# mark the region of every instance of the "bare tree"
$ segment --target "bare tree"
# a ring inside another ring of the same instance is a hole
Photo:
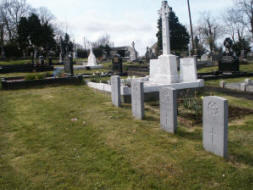
[[[227,9],[227,10],[223,16],[223,18],[225,25],[226,33],[229,34],[234,42],[237,40],[240,40],[244,38],[246,33],[246,23],[245,18],[242,12],[235,7],[233,8],[231,8]]]
[[[38,15],[40,19],[42,24],[49,23],[50,23],[55,20],[55,17],[49,9],[45,7],[40,7],[40,8],[36,10],[36,12]]]
[[[252,38],[253,36],[253,0],[236,0],[236,5],[242,13],[246,16],[247,20],[247,23],[246,24],[252,34]]]
[[[3,21],[6,32],[7,30],[8,35],[8,39],[11,40],[15,38],[17,34],[17,28],[21,17],[23,17],[28,16],[31,10],[31,8],[26,2],[26,0],[3,0],[0,5],[0,14],[1,18]]]
[[[95,42],[91,44],[93,45],[91,46],[95,47],[104,46],[105,47],[106,46],[113,47],[114,45],[110,40],[110,36],[107,34],[106,34],[102,36]]]
[[[198,27],[199,39],[203,40],[204,42],[208,47],[211,53],[213,53],[215,50],[216,46],[216,42],[219,37],[221,37],[222,33],[222,28],[218,23],[215,18],[214,18],[208,13],[204,12],[201,16],[200,23]]]

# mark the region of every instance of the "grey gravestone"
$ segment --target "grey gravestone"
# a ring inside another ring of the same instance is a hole
[[[143,119],[144,117],[144,86],[143,82],[137,81],[132,81],[131,86],[131,100],[132,110],[133,116],[137,118],[138,119]]]
[[[69,56],[66,56],[64,66],[64,72],[69,75],[73,76],[73,58],[70,54]]]
[[[206,150],[215,154],[222,157],[227,157],[227,152],[228,130],[228,101],[225,99],[219,97],[213,96],[209,96],[211,97],[205,97],[203,103],[203,145],[205,149]]]
[[[112,76],[111,79],[111,96],[113,105],[118,106],[116,107],[120,107],[121,106],[121,102],[120,87],[120,77],[118,76]]]
[[[166,131],[170,133],[176,133],[177,127],[177,93],[176,89],[170,88],[162,88],[160,91],[160,119],[161,127]]]

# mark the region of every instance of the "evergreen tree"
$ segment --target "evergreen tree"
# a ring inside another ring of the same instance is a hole
[[[186,27],[179,22],[178,18],[173,11],[171,11],[169,17],[168,21],[170,26],[170,34],[171,50],[175,52],[184,51],[185,51],[188,49],[189,39],[190,37],[187,31]],[[163,19],[159,18],[158,23],[158,32],[156,36],[157,36],[158,40],[158,50],[162,50],[163,43],[162,40],[162,20]]]
[[[48,51],[54,48],[56,44],[56,42],[54,38],[55,34],[54,36],[54,31],[51,25],[47,23],[46,23],[41,26],[42,28],[41,27],[42,32],[41,37],[42,35],[42,47],[47,51]]]
[[[23,17],[20,20],[19,24],[18,25],[18,32],[17,30],[18,36],[17,40],[19,45],[19,46],[22,50],[23,51],[23,55],[27,54],[26,53],[27,48],[29,47],[29,26],[27,18]]]
[[[31,44],[36,47],[40,47],[42,45],[43,41],[43,37],[42,33],[43,33],[42,29],[42,25],[41,25],[39,17],[35,14],[33,14],[28,18],[29,32],[29,36]]]
[[[246,56],[250,51],[251,49],[249,42],[244,39],[240,39],[240,40],[234,43],[232,48],[235,52],[237,56],[241,56],[241,51],[243,50],[246,52],[244,52]]]
[[[51,25],[47,23],[41,24],[41,20],[39,18],[36,14],[31,14],[28,18],[22,17],[18,25],[18,40],[20,48],[24,50],[31,46],[35,49],[33,50],[39,50],[37,49],[42,48],[47,52],[54,48],[56,43],[54,37],[54,31]]]

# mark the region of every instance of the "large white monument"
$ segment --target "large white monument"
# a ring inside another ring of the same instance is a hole
[[[96,58],[93,52],[92,45],[90,48],[90,53],[88,59],[88,65],[86,66],[97,66],[97,63]]]
[[[162,3],[162,7],[159,13],[162,19],[162,31],[163,49],[163,53],[158,59],[154,59],[150,61],[150,81],[154,83],[165,84],[177,83],[179,80],[177,69],[177,60],[176,56],[171,54],[170,39],[170,34],[169,21],[168,23],[169,16],[171,9],[168,5],[167,1],[163,1]]]
[[[203,86],[203,81],[197,79],[196,58],[192,57],[180,59],[180,77],[177,70],[178,67],[177,62],[177,57],[171,54],[170,37],[170,27],[168,22],[170,13],[172,9],[168,4],[166,0],[162,0],[162,6],[159,12],[162,19],[162,30],[163,50],[163,54],[156,59],[150,60],[150,67],[149,84],[146,85],[169,85],[179,89],[186,88],[194,88]]]

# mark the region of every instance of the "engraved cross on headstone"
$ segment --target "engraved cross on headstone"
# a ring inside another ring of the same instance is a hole
[[[213,127],[210,132],[211,137],[212,141],[212,143],[211,141],[212,145],[214,145],[214,141],[217,134],[216,133],[215,129]]]
[[[163,51],[163,55],[167,55],[171,54],[170,39],[170,32],[169,23],[168,21],[171,10],[171,7],[169,7],[167,1],[163,1],[162,4],[162,6],[159,12],[160,15],[162,19],[162,29]]]

